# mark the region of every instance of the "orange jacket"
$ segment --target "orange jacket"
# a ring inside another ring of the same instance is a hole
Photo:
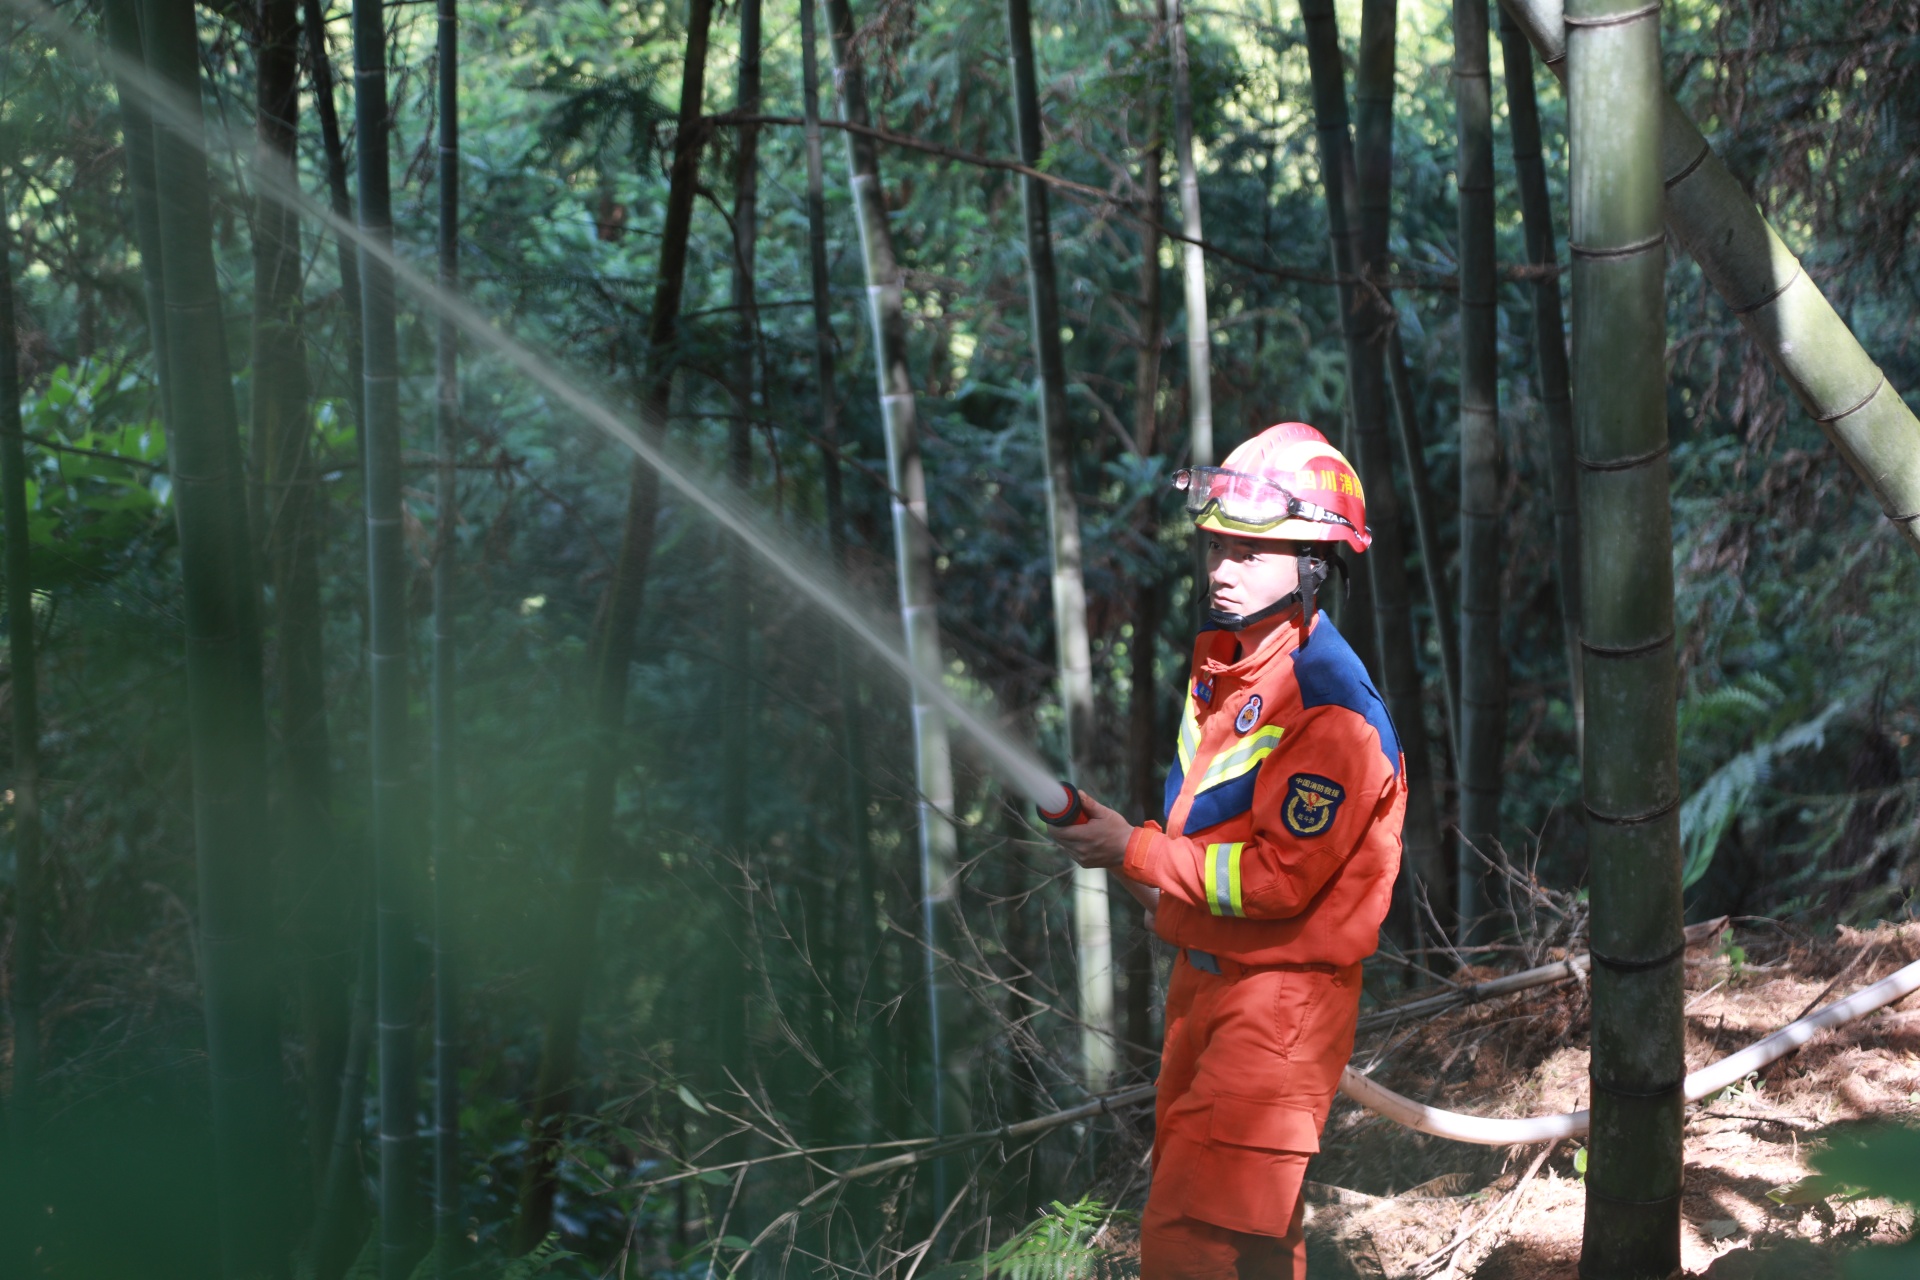
[[[1351,965],[1374,952],[1399,866],[1406,789],[1398,737],[1379,694],[1347,642],[1321,613],[1303,650],[1294,617],[1278,620],[1279,633],[1264,651],[1235,660],[1243,633],[1208,629],[1197,637],[1175,762],[1166,783],[1166,827],[1151,823],[1135,831],[1126,851],[1125,875],[1162,890],[1155,931],[1167,942],[1251,965],[1310,963]]]

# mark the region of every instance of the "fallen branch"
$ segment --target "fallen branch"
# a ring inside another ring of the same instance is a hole
[[[1358,1030],[1362,1032],[1393,1024],[1405,1018],[1430,1015],[1540,986],[1572,980],[1588,970],[1591,963],[1589,954],[1583,952],[1546,965],[1410,1001],[1363,1015],[1358,1022]],[[1727,924],[1729,918],[1724,917],[1690,926],[1685,931],[1686,945],[1690,948],[1712,940]]]
[[[1444,1257],[1445,1263],[1439,1272],[1439,1280],[1450,1280],[1458,1267],[1465,1249],[1483,1229],[1492,1224],[1495,1244],[1518,1205],[1521,1196],[1558,1144],[1551,1141],[1544,1145],[1516,1184],[1491,1211],[1471,1227],[1462,1232],[1438,1253],[1416,1265],[1415,1275],[1423,1275]]]

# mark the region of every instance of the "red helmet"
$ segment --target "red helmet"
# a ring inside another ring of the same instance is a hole
[[[1354,467],[1318,430],[1304,423],[1280,423],[1247,440],[1230,453],[1221,467],[1194,467],[1176,472],[1172,483],[1186,494],[1186,508],[1199,528],[1250,538],[1304,542],[1340,542],[1363,553],[1372,541],[1366,525],[1364,491]]]

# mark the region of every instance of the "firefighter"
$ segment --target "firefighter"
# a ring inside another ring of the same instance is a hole
[[[1362,486],[1349,462],[1311,426],[1290,422],[1271,427],[1235,449],[1220,468],[1194,467],[1174,475],[1207,551],[1211,620],[1196,639],[1161,823],[1138,826],[1088,796],[1085,824],[1053,829],[1053,837],[1083,866],[1109,868],[1159,898],[1150,916],[1156,934],[1178,950],[1167,996],[1150,1193],[1142,1221],[1142,1280],[1273,1280],[1306,1276],[1300,1189],[1355,1036],[1363,959],[1374,951],[1399,864],[1405,785],[1399,741],[1379,694],[1350,647],[1315,603],[1341,548],[1363,553],[1369,543]]]

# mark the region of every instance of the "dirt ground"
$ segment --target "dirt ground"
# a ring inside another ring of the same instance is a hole
[[[1914,1228],[1910,1210],[1873,1200],[1776,1204],[1767,1194],[1808,1175],[1807,1155],[1828,1138],[1864,1121],[1920,1121],[1920,994],[1838,1031],[1827,1033],[1766,1071],[1690,1108],[1685,1132],[1686,1183],[1682,1259],[1687,1276],[1716,1280],[1838,1280],[1842,1255],[1859,1244],[1903,1241]],[[1374,1116],[1342,1098],[1337,1101],[1307,1184],[1310,1263],[1314,1280],[1574,1280],[1584,1222],[1579,1143],[1563,1141],[1541,1160],[1541,1148],[1476,1148],[1419,1135]],[[1389,1087],[1438,1106],[1485,1115],[1511,1116],[1573,1110],[1587,1105],[1588,998],[1584,983],[1565,983],[1361,1037],[1358,1062]],[[1920,957],[1920,923],[1808,939],[1761,921],[1688,952],[1688,1067],[1693,1071],[1761,1038],[1817,1003],[1826,1004]]]

